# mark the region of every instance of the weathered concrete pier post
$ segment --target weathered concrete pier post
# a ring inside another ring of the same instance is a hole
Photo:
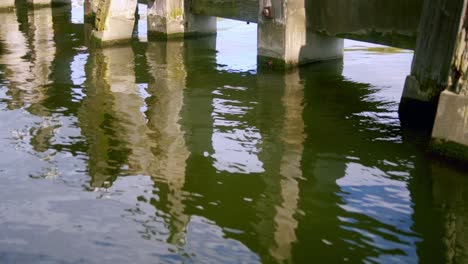
[[[403,124],[416,125],[431,125],[433,121],[440,93],[447,87],[447,83],[450,66],[452,59],[458,32],[460,27],[460,20],[466,0],[426,0],[423,5],[423,9],[419,25],[417,42],[411,70],[411,74],[407,77],[399,109],[400,117]]]
[[[192,0],[148,0],[148,12],[147,16],[148,30],[148,36],[155,38],[173,38],[194,35],[203,35],[216,34],[216,18],[211,16],[197,15],[193,14],[190,10]]]
[[[267,65],[277,68],[281,68],[318,61],[342,58],[343,54],[343,39],[321,36],[318,35],[309,30],[308,22],[306,18],[306,1],[302,0],[259,0],[260,6],[258,22],[258,55],[259,65]]]
[[[95,22],[95,29],[93,32],[93,36],[104,43],[110,43],[119,42],[131,39],[135,23],[135,14],[137,6],[137,0],[100,0],[97,8]]]
[[[453,35],[450,40],[453,40],[453,53],[450,49],[451,56],[448,59],[445,66],[450,69],[446,75],[444,75],[446,83],[446,89],[441,93],[432,134],[434,150],[444,155],[467,162],[468,158],[468,13],[468,0],[460,0],[455,3],[450,3],[456,6],[458,21],[454,27]]]

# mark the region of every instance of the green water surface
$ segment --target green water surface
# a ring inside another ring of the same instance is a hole
[[[139,22],[131,44],[103,48],[89,48],[90,26],[83,23],[83,5],[75,0],[71,6],[0,13],[0,263],[375,263],[466,263],[468,248],[468,176],[465,170],[426,154],[428,134],[400,127],[397,111],[404,80],[410,69],[412,52],[346,40],[345,59],[310,65],[285,73],[256,69],[256,26],[227,20],[218,20],[218,36],[179,41],[159,42],[146,40],[144,15]]]

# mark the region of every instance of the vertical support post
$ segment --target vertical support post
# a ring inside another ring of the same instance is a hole
[[[463,162],[468,161],[468,45],[468,13],[467,0],[460,0],[463,8],[460,13],[461,17],[457,33],[453,55],[450,62],[446,89],[441,93],[434,123],[434,127],[432,133],[432,147],[436,152]]]
[[[404,125],[415,126],[431,126],[434,121],[435,112],[440,94],[447,86],[448,75],[454,51],[456,40],[460,25],[460,20],[465,0],[426,0],[424,3],[418,31],[418,37],[410,75],[406,79],[404,88],[399,108],[400,120]]]
[[[92,35],[103,43],[112,43],[131,40],[131,39],[135,23],[135,14],[137,6],[137,0],[100,0],[96,14],[95,25],[95,29]]]
[[[266,65],[276,68],[283,68],[318,61],[342,58],[343,54],[343,39],[326,37],[315,34],[308,29],[308,22],[306,18],[306,4],[304,0],[261,0],[258,23],[258,62],[259,66]]]
[[[216,34],[216,17],[196,15],[190,12],[191,0],[148,0],[147,19],[148,27],[148,36],[151,38],[174,38],[187,36]]]

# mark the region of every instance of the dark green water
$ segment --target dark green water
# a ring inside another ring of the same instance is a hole
[[[425,154],[427,135],[401,128],[396,112],[405,77],[409,71],[413,53],[407,51],[383,49],[379,46],[347,41],[344,60],[315,64],[287,73],[256,70],[256,26],[224,20],[218,22],[219,34],[215,37],[175,42],[149,42],[145,41],[143,20],[132,44],[102,49],[88,49],[87,26],[83,24],[82,4],[75,0],[72,7],[0,13],[0,263],[314,263],[417,263],[466,263],[468,251],[468,177],[467,172]]]

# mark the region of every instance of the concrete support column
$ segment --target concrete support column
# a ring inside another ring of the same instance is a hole
[[[418,37],[412,65],[411,73],[406,80],[399,109],[400,119],[404,125],[416,126],[423,125],[432,125],[440,93],[446,88],[447,84],[449,70],[453,55],[457,36],[460,26],[460,19],[464,5],[467,0],[426,0],[424,3],[418,31]]]
[[[137,0],[100,0],[96,11],[95,28],[92,35],[103,43],[112,43],[130,40],[131,39],[135,23],[135,14],[137,6]]]
[[[306,13],[306,5],[304,0],[261,0],[258,23],[258,56],[259,66],[265,65],[269,67],[281,68],[318,61],[342,58],[343,54],[343,39],[320,36],[312,32],[307,24]],[[268,11],[268,16],[265,11]]]
[[[466,162],[468,159],[468,45],[468,29],[467,0],[462,0],[463,8],[461,12],[462,15],[459,24],[455,47],[449,67],[446,90],[441,93],[436,115],[432,134],[434,150],[444,155]]]
[[[148,30],[148,36],[152,38],[174,38],[195,35],[203,35],[216,34],[216,17],[197,15],[190,13],[191,0],[148,0],[148,12],[147,16]]]

